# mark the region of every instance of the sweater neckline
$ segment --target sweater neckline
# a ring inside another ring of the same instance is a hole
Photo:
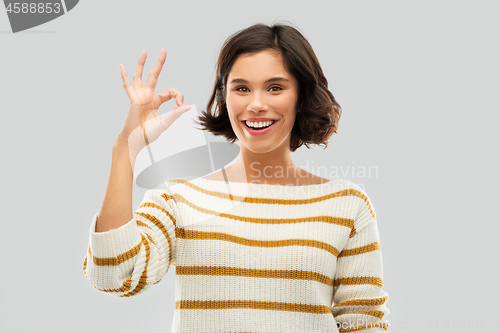
[[[296,198],[297,196],[304,197],[313,197],[318,195],[322,195],[326,193],[330,193],[334,182],[331,180],[327,182],[319,184],[303,185],[287,185],[254,183],[232,182],[227,182],[224,180],[210,180],[200,177],[190,181],[194,185],[209,191],[215,191],[240,196],[255,196],[259,197],[262,196],[286,199]]]
[[[222,180],[210,180],[200,177],[190,182],[198,181],[198,180],[207,184],[216,184],[233,186],[246,187],[256,187],[267,188],[265,187],[274,188],[311,188],[325,186],[330,184],[334,181],[330,180],[326,182],[318,184],[302,185],[287,185],[275,184],[255,183],[237,182],[233,182]]]

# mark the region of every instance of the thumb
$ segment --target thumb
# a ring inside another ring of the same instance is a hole
[[[174,121],[178,119],[182,114],[190,110],[191,110],[191,105],[186,104],[182,104],[166,114],[164,117],[161,117],[161,128],[162,132],[168,129]]]

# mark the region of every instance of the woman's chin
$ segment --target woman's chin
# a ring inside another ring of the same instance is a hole
[[[265,144],[266,143],[262,144],[244,144],[244,147],[248,150],[253,153],[259,154],[263,154],[271,152],[275,150],[276,150],[277,147],[273,145]]]

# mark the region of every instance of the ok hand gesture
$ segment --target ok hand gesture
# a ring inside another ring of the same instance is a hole
[[[133,77],[133,81],[134,87],[131,86],[124,66],[120,64],[123,85],[130,100],[130,107],[125,122],[124,126],[117,140],[118,143],[127,146],[131,154],[138,154],[144,147],[153,142],[178,118],[185,112],[191,109],[191,105],[183,104],[184,96],[173,87],[158,94],[155,91],[157,81],[166,58],[167,52],[163,48],[158,59],[148,76],[145,84],[143,85],[142,78],[143,70],[147,55],[146,51],[142,51]],[[163,117],[159,116],[157,111],[160,105],[175,97],[177,107]]]

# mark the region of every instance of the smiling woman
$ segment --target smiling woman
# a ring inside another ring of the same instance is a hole
[[[292,26],[257,24],[235,34],[224,43],[217,65],[217,76],[207,111],[199,118],[204,129],[231,141],[240,140],[240,152],[234,164],[214,174],[192,180],[172,179],[166,181],[158,188],[147,191],[142,202],[133,216],[129,215],[131,204],[132,171],[129,162],[149,139],[154,139],[188,108],[183,104],[184,96],[173,88],[158,95],[154,92],[157,77],[167,54],[163,52],[143,88],[141,79],[145,56],[141,55],[134,77],[134,90],[129,84],[123,67],[124,86],[133,103],[123,133],[113,153],[112,171],[103,207],[91,223],[89,245],[82,270],[96,289],[121,297],[136,296],[161,281],[174,264],[176,277],[175,310],[171,332],[356,332],[385,332],[389,326],[382,319],[389,311],[385,304],[389,297],[383,289],[381,249],[375,211],[369,198],[362,188],[346,180],[321,178],[296,166],[290,154],[303,144],[326,144],[329,137],[336,132],[341,111],[331,92],[312,48],[304,37]],[[175,97],[179,107],[168,114],[168,121],[160,120],[154,111],[164,102]],[[150,119],[157,122],[142,124],[142,119]]]
[[[211,97],[207,105],[207,110],[199,117],[202,127],[215,135],[223,135],[229,142],[234,142],[238,138],[229,121],[227,100],[230,86],[240,84],[236,88],[243,92],[250,92],[249,87],[244,86],[250,82],[244,77],[239,77],[235,71],[246,71],[241,74],[249,74],[262,80],[259,84],[268,85],[272,92],[277,92],[285,88],[294,90],[297,98],[295,107],[298,114],[298,121],[294,125],[290,140],[290,147],[291,153],[302,145],[317,144],[323,144],[327,146],[328,139],[337,129],[342,110],[332,94],[328,89],[328,81],[324,75],[319,62],[311,46],[299,31],[292,26],[276,24],[271,27],[263,24],[257,24],[234,34],[224,43],[217,62],[216,79]],[[261,64],[274,71],[268,72],[262,70],[257,73],[252,72]],[[249,60],[259,52],[261,55]],[[275,76],[269,73],[280,73]],[[253,65],[251,70],[248,65]],[[252,110],[256,112],[261,110]]]
[[[328,83],[317,58],[310,44],[297,29],[287,25],[272,25],[257,24],[233,34],[225,43],[220,53],[217,65],[217,75],[212,95],[207,105],[207,111],[203,111],[199,118],[202,129],[224,137],[230,142],[240,141],[240,153],[234,163],[226,169],[228,178],[236,181],[275,184],[284,184],[292,182],[303,184],[321,183],[327,180],[299,168],[293,161],[291,153],[303,145],[309,148],[310,144],[324,144],[326,149],[329,138],[336,132],[342,109],[328,88]],[[263,162],[274,167],[294,168],[300,174],[305,175],[298,178],[266,179],[261,178],[249,168],[251,162]],[[209,176],[209,179],[222,179],[221,171]]]

